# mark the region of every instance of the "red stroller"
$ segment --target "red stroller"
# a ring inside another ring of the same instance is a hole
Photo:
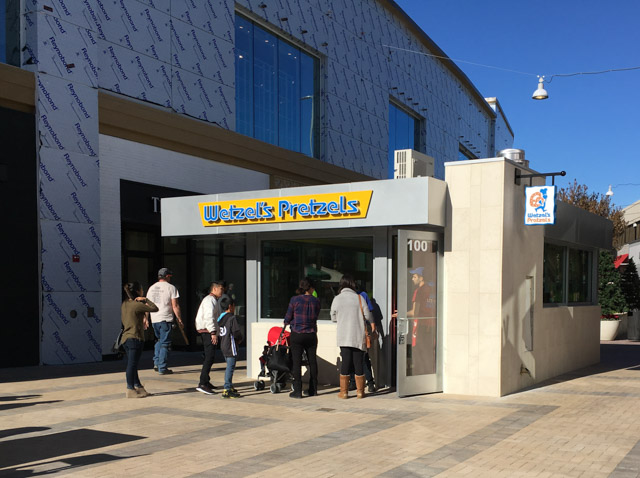
[[[290,332],[285,331],[285,327],[273,327],[268,331],[267,343],[260,358],[261,371],[258,377],[269,377],[270,381],[270,389],[271,393],[279,393],[285,388],[288,382],[292,382],[292,359],[289,344],[289,340]],[[265,381],[260,379],[254,382],[254,390],[263,390],[265,387]],[[305,357],[303,357],[303,364],[306,363]]]

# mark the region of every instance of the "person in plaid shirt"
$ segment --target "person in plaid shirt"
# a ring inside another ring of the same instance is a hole
[[[320,310],[320,300],[313,295],[315,289],[310,278],[306,277],[300,281],[296,296],[291,298],[284,320],[284,327],[289,326],[291,330],[289,341],[292,355],[293,381],[292,391],[289,396],[297,399],[302,398],[302,377],[301,373],[302,351],[306,351],[310,376],[309,387],[306,395],[311,396],[317,395],[317,377],[318,371],[316,354],[318,342],[317,335],[317,320]]]

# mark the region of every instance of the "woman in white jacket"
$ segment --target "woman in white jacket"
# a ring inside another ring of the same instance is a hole
[[[337,323],[337,344],[340,348],[341,357],[340,386],[339,398],[348,398],[348,387],[351,370],[355,371],[357,398],[364,398],[365,378],[363,372],[363,355],[366,351],[365,326],[365,319],[371,323],[373,318],[365,302],[357,292],[354,277],[346,273],[341,279],[339,285],[339,294],[334,299],[331,306],[331,320]]]

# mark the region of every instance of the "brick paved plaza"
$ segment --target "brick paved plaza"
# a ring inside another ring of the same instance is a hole
[[[22,477],[56,474],[70,476],[104,477],[127,476],[236,476],[386,476],[393,477],[432,476],[549,477],[553,476],[612,477],[640,477],[640,345],[624,341],[602,344],[602,364],[557,379],[540,387],[498,399],[437,394],[400,399],[392,391],[361,399],[337,400],[335,387],[322,389],[319,396],[292,401],[286,393],[255,392],[242,367],[236,373],[241,399],[229,400],[196,392],[200,353],[173,353],[174,375],[160,376],[151,370],[149,351],[142,358],[141,380],[153,396],[142,399],[125,399],[124,361],[72,366],[0,369],[0,475]],[[223,366],[216,363],[213,384],[221,385]]]

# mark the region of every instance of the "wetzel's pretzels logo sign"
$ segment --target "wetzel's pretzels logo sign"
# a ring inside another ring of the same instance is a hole
[[[528,187],[525,191],[526,200],[525,207],[525,225],[542,225],[555,223],[555,186],[538,186],[536,187]]]
[[[249,199],[202,203],[198,204],[203,227],[237,225],[285,223],[329,220],[360,219],[366,218],[368,212],[373,190],[363,191],[334,193],[268,198]]]

